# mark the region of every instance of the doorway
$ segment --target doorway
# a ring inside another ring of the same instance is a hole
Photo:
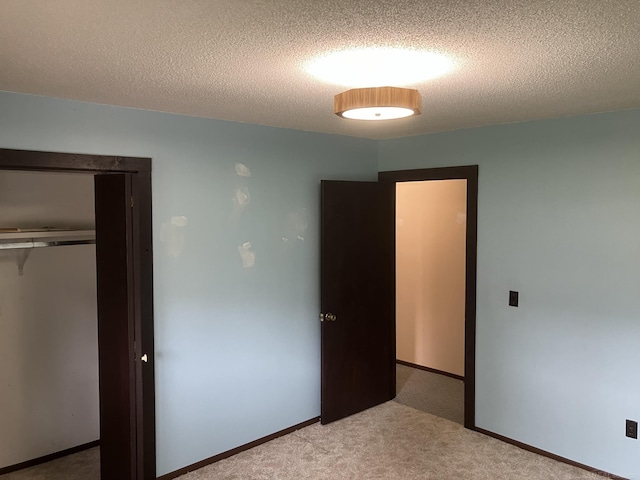
[[[466,180],[432,180],[428,181],[396,183],[396,290],[397,386],[395,401],[460,424],[464,423],[463,410],[465,262],[466,208]]]
[[[476,285],[477,231],[477,188],[478,166],[464,166],[416,170],[382,172],[378,175],[381,182],[392,182],[396,184],[407,182],[420,182],[442,180],[461,180],[466,182],[466,203],[464,242],[464,247],[465,262],[462,268],[464,295],[463,333],[464,345],[461,349],[463,358],[447,358],[446,354],[435,360],[427,355],[414,351],[412,358],[419,361],[407,363],[418,364],[430,361],[440,362],[443,367],[432,369],[449,373],[455,377],[464,377],[464,427],[469,428],[475,427],[475,326]],[[410,355],[410,347],[404,354],[399,347],[399,355]],[[399,340],[406,341],[400,333]]]
[[[109,176],[112,180],[96,182],[96,199],[101,205],[96,211],[96,223],[100,225],[97,237],[98,302],[99,328],[98,344],[100,351],[100,381],[112,386],[111,379],[118,379],[118,388],[100,388],[101,458],[110,460],[102,462],[102,480],[155,480],[155,423],[153,323],[152,248],[151,223],[151,159],[143,158],[57,153],[0,149],[0,169],[37,172],[89,173],[101,177]],[[115,238],[111,227],[118,227],[121,235]],[[113,288],[121,284],[124,277],[126,288]],[[119,248],[112,248],[117,241]]]

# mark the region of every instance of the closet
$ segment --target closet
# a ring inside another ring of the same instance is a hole
[[[98,345],[97,324],[94,201],[93,175],[0,170],[0,426],[0,470],[80,446],[95,444],[99,439]]]

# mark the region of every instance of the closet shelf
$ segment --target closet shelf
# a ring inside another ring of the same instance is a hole
[[[95,244],[95,230],[58,230],[49,229],[45,230],[0,231],[0,250],[25,249],[44,247],[76,245],[91,244]]]

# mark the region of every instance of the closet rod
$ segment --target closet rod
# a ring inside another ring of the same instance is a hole
[[[52,240],[46,241],[42,240],[34,241],[25,241],[6,243],[0,243],[0,250],[25,249],[38,248],[42,247],[65,246],[77,245],[92,244],[96,243],[95,239],[86,239],[84,240]]]

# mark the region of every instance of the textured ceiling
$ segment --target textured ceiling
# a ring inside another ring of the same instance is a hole
[[[466,127],[640,107],[640,0],[299,0],[1,0],[0,5],[0,90],[19,92],[298,129],[374,138],[390,138]],[[423,98],[423,116],[384,122],[365,122],[342,120],[333,114],[333,96],[348,87],[320,82],[305,71],[307,63],[322,54],[359,47],[403,47],[450,55],[457,67],[443,77],[409,85],[419,89]]]

